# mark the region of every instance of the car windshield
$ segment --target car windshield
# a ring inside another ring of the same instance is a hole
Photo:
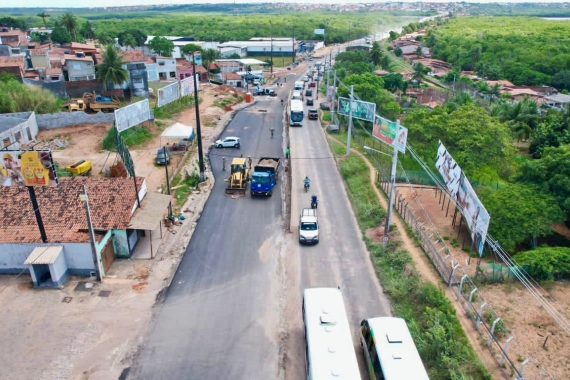
[[[160,149],[157,153],[157,158],[164,158],[165,156],[163,151],[161,150]]]
[[[257,175],[253,175],[252,178],[252,183],[255,184],[269,184],[270,182],[270,180],[268,176]]]
[[[317,223],[313,222],[309,223],[301,223],[301,230],[306,231],[316,231],[317,229]]]

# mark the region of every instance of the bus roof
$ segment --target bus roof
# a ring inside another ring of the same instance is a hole
[[[291,111],[299,111],[303,112],[304,111],[303,107],[303,103],[302,101],[297,99],[293,99],[292,101],[291,99]]]
[[[349,324],[347,318],[341,291],[337,288],[313,288],[304,290],[304,305],[306,336],[309,353],[308,359],[310,363],[311,379],[318,380],[328,380],[332,378],[340,380],[347,379],[360,379],[360,374]]]
[[[386,379],[401,379],[430,380],[406,324],[405,320],[401,318],[385,317],[367,319],[377,350],[379,360],[383,370]]]

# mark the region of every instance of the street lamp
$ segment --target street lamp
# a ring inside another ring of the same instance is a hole
[[[395,182],[397,162],[397,157],[398,151],[395,145],[393,148],[394,150],[392,155],[386,153],[369,147],[367,146],[362,147],[367,151],[371,151],[392,157],[392,164],[390,182],[390,188],[386,221],[383,239],[383,249],[387,248],[385,247],[388,240],[388,234],[391,222],[391,217],[393,205],[393,201],[395,189]]]
[[[194,91],[195,108],[196,118],[196,127],[197,135],[196,137],[198,141],[198,153],[200,176],[200,182],[203,182],[205,180],[204,173],[205,169],[204,168],[203,152],[202,147],[201,130],[200,123],[199,106],[197,90],[196,70],[195,63],[195,53],[196,52],[192,51],[192,59]]]

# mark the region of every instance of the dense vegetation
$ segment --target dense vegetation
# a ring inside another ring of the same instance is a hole
[[[18,81],[13,74],[6,73],[0,73],[0,113],[26,112],[33,111],[39,114],[48,113],[52,113],[60,111],[62,102],[49,91],[38,87],[33,87],[27,86]]]
[[[410,254],[396,242],[390,242],[385,251],[380,244],[373,243],[365,234],[367,228],[378,226],[385,214],[370,182],[370,172],[368,167],[358,155],[344,156],[345,147],[333,142],[333,149],[337,157],[344,157],[339,159],[340,172],[345,182],[349,196],[378,277],[383,286],[385,292],[389,295],[395,316],[405,319],[410,329],[412,336],[431,379],[435,380],[460,379],[490,379],[490,376],[469,344],[456,315],[455,310],[443,292],[432,284],[425,283],[411,265],[412,261]]]
[[[463,17],[454,19],[431,30],[423,40],[432,49],[434,57],[451,63],[456,70],[475,70],[479,75],[493,80],[506,79],[517,85],[552,85],[560,89],[570,89],[570,23],[563,21],[555,21],[523,17]]]

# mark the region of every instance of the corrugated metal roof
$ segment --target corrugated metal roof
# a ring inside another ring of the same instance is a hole
[[[33,250],[26,260],[24,264],[53,264],[63,249],[63,246],[38,246]]]

